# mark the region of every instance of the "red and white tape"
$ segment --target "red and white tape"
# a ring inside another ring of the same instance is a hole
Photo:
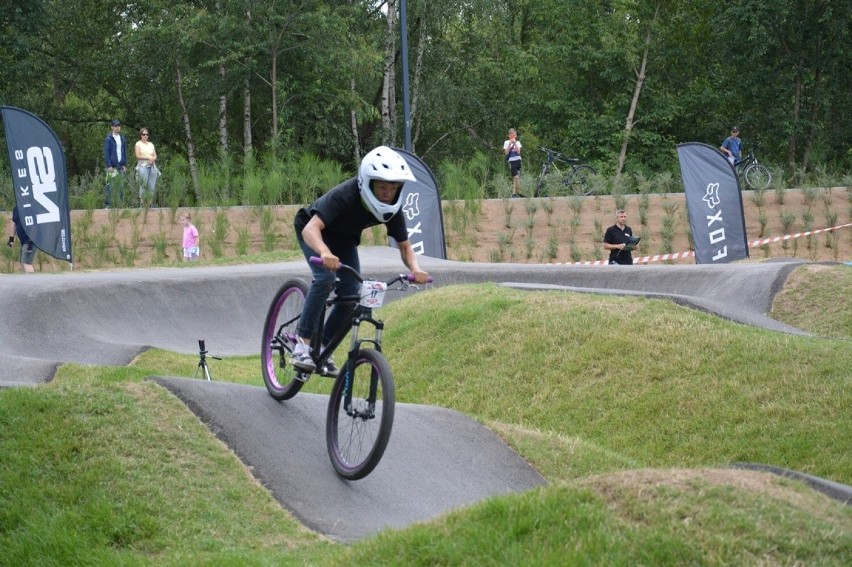
[[[852,222],[832,227],[802,232],[781,236],[755,240],[749,243],[749,247],[754,248],[775,242],[791,240],[798,238],[821,233],[829,232],[848,227],[852,227]],[[663,254],[634,258],[633,264],[642,264],[660,261],[674,260],[694,257],[694,251],[687,251],[670,254]],[[587,261],[560,263],[556,263],[553,265],[594,266],[599,266],[608,265],[608,260],[598,260],[596,261]]]
[[[852,223],[845,223],[847,224],[839,225],[834,227],[802,232],[784,236],[761,239],[756,240],[750,243],[750,247],[753,248],[767,244],[781,241],[790,240],[810,235],[833,231],[838,229],[852,226]]]

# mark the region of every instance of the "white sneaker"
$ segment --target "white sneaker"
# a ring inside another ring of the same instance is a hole
[[[307,372],[314,372],[316,369],[316,365],[311,356],[309,347],[306,344],[299,342],[294,349],[291,360],[291,362],[294,367]]]

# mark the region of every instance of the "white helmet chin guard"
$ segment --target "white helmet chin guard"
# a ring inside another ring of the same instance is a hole
[[[382,223],[386,223],[397,213],[401,206],[400,197],[402,186],[398,190],[393,202],[389,204],[381,202],[375,195],[371,185],[374,180],[402,183],[416,180],[404,158],[397,152],[386,146],[378,146],[363,157],[359,170],[358,179],[359,188],[362,200],[369,211]]]

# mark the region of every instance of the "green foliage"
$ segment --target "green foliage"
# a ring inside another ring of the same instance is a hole
[[[164,231],[153,238],[153,248],[155,261],[161,263],[165,261],[167,257],[168,238]]]
[[[212,238],[207,243],[211,251],[214,258],[220,258],[224,256],[224,246],[227,241],[228,234],[230,230],[230,222],[228,218],[227,209],[217,209],[214,222]]]
[[[277,226],[277,221],[274,210],[270,207],[263,207],[260,211],[260,222],[263,241],[263,251],[270,252],[275,250],[278,242]]]
[[[439,175],[442,198],[451,200],[464,199],[468,200],[484,198],[489,192],[487,188],[491,173],[490,160],[486,155],[477,151],[469,161],[463,162],[452,160],[446,160],[441,163],[439,169]],[[493,194],[487,196],[497,196]]]
[[[848,62],[850,39],[843,4],[749,1],[722,6],[709,1],[657,3],[580,1],[566,6],[553,0],[518,5],[511,11],[498,1],[431,5],[419,0],[411,3],[408,36],[411,41],[413,114],[410,122],[417,153],[438,170],[448,161],[471,164],[479,197],[498,197],[508,183],[500,145],[509,126],[517,128],[524,147],[523,181],[528,193],[541,161],[539,145],[557,148],[611,176],[625,133],[626,113],[631,104],[636,73],[647,49],[649,61],[627,148],[626,177],[642,184],[663,171],[677,177],[676,143],[693,140],[718,145],[732,122],[740,123],[747,145],[758,141],[762,160],[794,170],[797,184],[809,175],[822,187],[852,167],[849,125],[834,118],[850,114]],[[91,0],[74,5],[48,0],[12,10],[4,21],[7,38],[0,59],[6,72],[0,80],[0,101],[34,111],[55,128],[66,150],[71,176],[103,177],[102,145],[110,116],[121,117],[130,145],[141,126],[150,127],[164,173],[161,195],[167,205],[225,205],[257,198],[263,203],[305,202],[334,184],[311,175],[314,164],[300,164],[303,155],[336,163],[335,182],[354,167],[357,152],[381,143],[402,144],[401,81],[395,83],[386,125],[377,86],[382,84],[387,27],[382,13],[357,2],[252,5],[249,18],[242,3],[170,3],[159,0],[110,10]],[[271,177],[260,194],[246,192],[240,166],[251,160],[262,163]],[[194,193],[187,162],[190,139],[198,168],[198,197]],[[471,198],[452,176],[446,180],[449,198]],[[737,97],[718,112],[718,96],[736,84]],[[180,100],[177,94],[177,73],[181,74]],[[224,133],[214,126],[222,118]]]
[[[242,257],[247,256],[250,242],[250,232],[248,227],[237,227],[237,239],[235,245],[236,255]]]

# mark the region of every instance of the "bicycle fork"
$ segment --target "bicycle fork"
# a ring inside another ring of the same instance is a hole
[[[368,316],[363,319],[359,317],[354,320],[351,332],[349,356],[344,371],[343,406],[348,416],[367,420],[375,418],[376,401],[378,393],[378,375],[376,369],[371,366],[368,396],[365,400],[366,404],[361,409],[352,405],[353,393],[354,375],[357,359],[363,343],[372,342],[376,350],[381,351],[381,339],[383,327],[383,322],[375,320]],[[375,326],[375,336],[373,340],[366,339],[362,341],[359,337],[360,324],[362,320],[366,320]]]
[[[350,369],[355,365],[347,365],[343,377],[344,383],[343,394],[343,407],[349,417],[360,419],[369,420],[375,418],[378,378],[375,369],[371,369],[369,393],[365,406],[361,408],[354,406],[352,402],[353,394],[353,376]]]

